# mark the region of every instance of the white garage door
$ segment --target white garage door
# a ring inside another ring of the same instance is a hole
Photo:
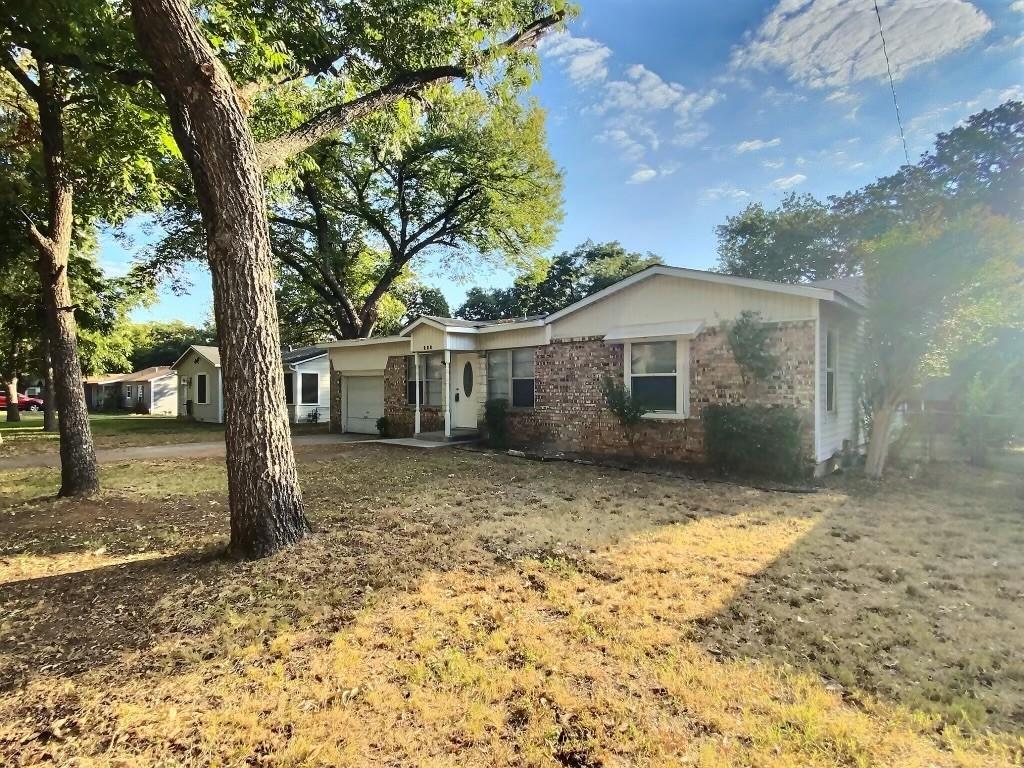
[[[377,434],[377,420],[384,415],[384,392],[383,377],[375,376],[355,376],[345,378],[346,402],[346,410],[345,431],[366,434]]]

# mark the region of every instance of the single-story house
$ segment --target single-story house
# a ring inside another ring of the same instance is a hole
[[[311,346],[282,351],[285,391],[290,423],[299,423],[313,420],[325,422],[329,421],[330,407],[330,386],[328,352],[324,349],[316,346]]]
[[[181,417],[208,422],[222,423],[224,419],[223,398],[223,381],[219,349],[214,346],[193,345],[188,348],[171,367],[177,372],[177,414]],[[285,394],[290,423],[309,421],[311,413],[316,412],[320,421],[328,421],[330,409],[328,352],[318,346],[282,351]]]
[[[326,343],[330,361],[332,428],[348,432],[375,433],[378,418],[386,417],[390,432],[410,435],[441,431],[447,438],[482,427],[486,400],[500,398],[509,401],[509,431],[514,441],[585,453],[623,453],[629,450],[624,431],[606,407],[601,385],[603,377],[615,377],[656,407],[646,415],[637,444],[641,456],[698,462],[704,458],[701,412],[706,405],[748,402],[793,406],[803,417],[807,455],[821,466],[857,438],[854,376],[864,299],[857,279],[791,285],[668,266],[653,266],[546,317],[482,322],[427,316],[415,320],[394,336]],[[727,341],[723,321],[735,320],[745,309],[758,312],[771,330],[769,346],[781,363],[769,380],[752,387],[745,384]]]
[[[88,408],[92,410],[117,409],[140,410],[150,414],[172,415],[176,414],[176,387],[174,379],[174,371],[168,366],[155,366],[125,374],[108,374],[86,379],[84,383]]]
[[[222,375],[219,350],[216,346],[200,345],[191,345],[185,351],[171,367],[177,373],[177,416],[198,421],[219,423],[223,423]]]

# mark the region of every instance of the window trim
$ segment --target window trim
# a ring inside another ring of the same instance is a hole
[[[825,339],[824,367],[825,377],[825,414],[837,414],[837,393],[836,386],[837,382],[836,371],[836,349],[835,336],[832,330],[826,330]],[[831,379],[831,387],[828,385]]]
[[[676,379],[676,411],[651,411],[643,415],[642,419],[653,420],[684,420],[690,418],[690,336],[665,336],[661,337],[647,337],[623,341],[623,384],[632,393],[632,345],[663,341],[672,341],[676,343],[676,374],[637,374],[638,377],[665,376],[674,375]]]
[[[409,398],[409,385],[415,382],[420,393],[419,404],[421,410],[427,408],[444,408],[444,353],[440,351],[423,351],[405,356],[405,400],[406,408],[415,409],[417,405],[415,397]],[[427,359],[433,355],[439,358],[438,369],[441,375],[437,378],[429,379],[423,375],[428,368]],[[426,384],[431,381],[435,381],[441,384],[438,403],[434,404],[429,403],[427,396],[429,389]],[[416,355],[419,355],[419,371],[421,378],[416,379]]]
[[[207,373],[196,373],[196,397],[195,404],[200,405],[209,405],[209,378]],[[204,380],[205,400],[198,400],[200,391],[199,382],[200,377]]]
[[[305,406],[320,406],[320,372],[316,371],[306,371],[304,372],[293,372],[299,374],[299,401],[298,405]],[[308,402],[303,399],[303,376],[316,376],[316,398],[314,402]],[[294,398],[294,381],[293,383],[293,400]]]
[[[495,377],[491,376],[490,355],[503,352],[507,356],[507,360],[508,406],[509,410],[516,411],[529,411],[535,409],[537,400],[536,393],[536,346],[526,346],[497,349],[486,349],[487,359],[486,379],[487,383],[487,401],[492,400],[490,382]],[[512,353],[519,350],[530,350],[534,356],[534,375],[530,377],[517,377],[513,375],[513,366]],[[517,406],[513,404],[514,396],[514,383],[516,381],[534,381],[533,405],[523,405]]]

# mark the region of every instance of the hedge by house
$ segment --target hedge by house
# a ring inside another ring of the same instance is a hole
[[[724,472],[765,477],[782,480],[795,479],[805,474],[807,468],[801,440],[802,425],[800,416],[793,407],[772,407],[754,404],[738,405],[712,405],[705,408],[702,417],[704,423],[706,455],[711,465]]]

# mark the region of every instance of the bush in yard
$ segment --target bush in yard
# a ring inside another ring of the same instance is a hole
[[[385,415],[376,419],[376,427],[379,433],[382,438],[387,438],[391,436],[391,426],[389,420]]]
[[[509,443],[508,416],[508,401],[504,399],[492,399],[485,402],[485,421],[487,429],[487,438],[490,446],[496,448],[507,448]]]
[[[745,386],[753,382],[759,382],[767,379],[777,370],[779,363],[778,357],[768,350],[771,329],[763,322],[759,312],[744,309],[736,320],[727,325],[727,339],[735,360],[740,368],[742,380]]]
[[[705,447],[709,463],[720,471],[785,480],[797,479],[805,473],[807,468],[801,439],[802,425],[801,418],[793,407],[771,407],[753,404],[739,405],[712,405],[705,408],[702,415],[705,437]]]
[[[636,445],[637,433],[643,417],[648,410],[638,399],[634,398],[631,392],[622,381],[605,376],[602,380],[600,385],[608,408],[617,418],[624,430],[627,441],[634,456],[637,454]]]

